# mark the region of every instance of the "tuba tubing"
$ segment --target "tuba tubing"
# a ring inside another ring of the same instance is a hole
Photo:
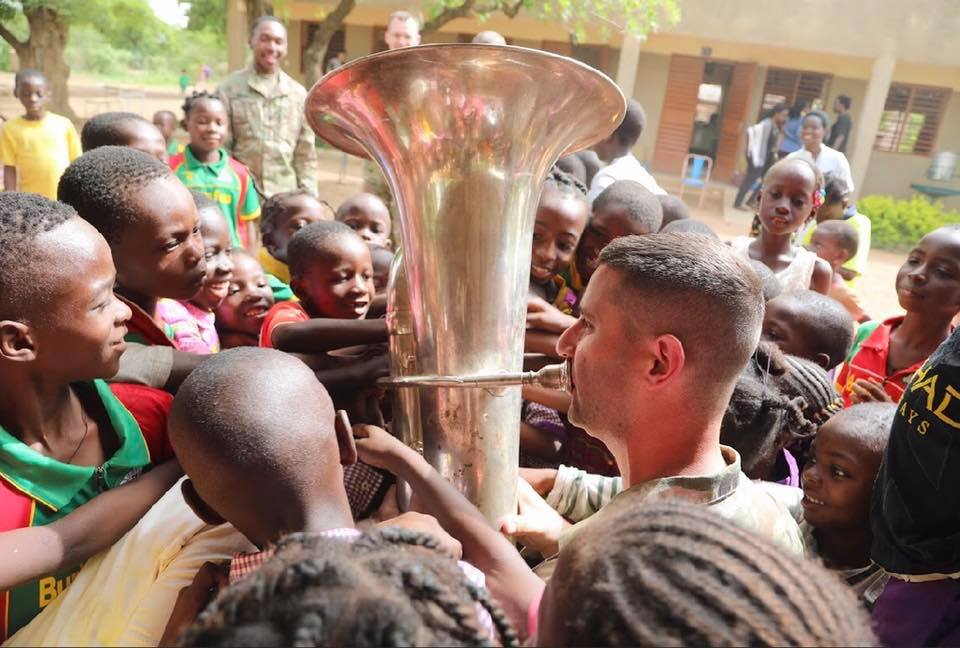
[[[394,378],[408,377],[408,386],[396,388],[392,431],[417,450],[493,522],[515,510],[521,398],[517,385],[492,389],[465,384],[471,377],[521,373],[534,216],[544,178],[560,155],[582,149],[609,135],[623,118],[626,101],[609,77],[575,60],[536,50],[506,46],[446,43],[393,50],[355,60],[325,75],[310,91],[305,108],[307,119],[317,135],[342,151],[374,160],[381,168],[394,198],[403,244],[388,285],[388,325],[391,335],[391,370]],[[452,380],[460,384],[422,385],[423,376]]]

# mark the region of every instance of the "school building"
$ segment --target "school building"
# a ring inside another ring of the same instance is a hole
[[[490,28],[503,34],[510,44],[538,48],[573,57],[604,72],[644,106],[649,120],[635,153],[654,173],[679,175],[684,157],[691,152],[708,154],[714,161],[713,180],[729,182],[744,163],[744,130],[777,102],[803,98],[820,104],[832,115],[833,100],[840,94],[851,97],[853,130],[847,147],[858,195],[883,194],[906,197],[919,191],[928,195],[960,193],[960,167],[949,173],[952,157],[938,153],[960,152],[960,6],[955,0],[871,0],[867,2],[759,0],[678,0],[683,15],[678,25],[652,34],[643,42],[615,33],[592,32],[575,45],[563,26],[521,14],[512,19],[498,14],[485,21],[456,19],[424,38],[424,42],[468,42],[476,32]],[[330,44],[328,56],[341,49],[352,59],[385,49],[383,35],[389,14],[396,10],[421,11],[420,0],[360,0]],[[335,5],[317,0],[287,0],[280,16],[289,21],[288,73],[303,80],[302,52],[322,16]],[[240,67],[247,56],[241,0],[228,0],[231,69]],[[946,206],[960,209],[960,196],[942,197]]]

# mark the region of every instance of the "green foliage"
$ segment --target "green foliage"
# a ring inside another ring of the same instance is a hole
[[[558,21],[568,28],[576,40],[582,41],[589,31],[597,31],[606,36],[613,32],[624,32],[642,40],[648,33],[674,25],[679,21],[681,13],[678,0],[495,0],[491,2],[467,0],[433,0],[426,6],[431,17],[440,15],[447,10],[471,4],[471,14],[482,18],[500,12],[512,17],[519,10],[543,20]]]
[[[208,31],[214,33],[223,33],[226,29],[226,0],[192,0],[190,4],[188,29],[192,31]]]
[[[914,197],[908,200],[896,199],[889,196],[872,195],[857,200],[857,210],[870,218],[872,226],[871,238],[873,247],[898,251],[912,248],[924,235],[942,226],[960,222],[960,212],[947,210],[939,203],[934,203],[922,197]]]

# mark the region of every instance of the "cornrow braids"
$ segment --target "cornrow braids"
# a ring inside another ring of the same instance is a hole
[[[550,626],[538,629],[540,642],[559,641],[566,645],[647,646],[677,645],[826,646],[875,645],[869,621],[852,591],[822,567],[785,555],[782,549],[715,513],[703,505],[660,501],[627,507],[596,522],[589,532],[576,535],[561,553],[554,576],[548,585],[551,590]],[[598,544],[597,537],[608,539]]]
[[[490,646],[490,637],[477,618],[477,603],[489,612],[504,646],[518,646],[517,638],[504,614],[482,589],[466,582],[456,562],[440,553],[438,541],[432,536],[398,528],[384,528],[362,534],[353,543],[308,533],[291,534],[279,542],[274,556],[258,571],[222,592],[179,641],[184,646],[262,645],[267,646],[310,645],[400,646],[415,645]]]
[[[195,91],[187,97],[181,107],[184,114],[184,120],[188,119],[190,111],[199,101],[208,100],[219,102],[225,106],[224,98],[218,92],[209,92],[204,90],[202,91]]]
[[[544,187],[549,186],[554,188],[566,195],[573,194],[585,199],[588,192],[586,185],[573,176],[565,172],[558,166],[554,164],[544,181]]]
[[[788,414],[799,409],[781,390],[778,381],[791,370],[785,356],[773,343],[762,341],[739,376],[721,423],[720,442],[734,448],[740,454],[742,470],[753,479],[766,479],[769,475],[764,472],[773,464],[775,457],[789,436],[788,429],[800,424],[795,416]]]
[[[809,360],[795,356],[784,356],[790,369],[777,379],[780,390],[796,404],[796,411],[791,411],[791,424],[797,426],[792,430],[795,437],[808,437],[813,435],[818,427],[827,421],[842,408],[842,399],[837,393],[829,374],[819,365]]]

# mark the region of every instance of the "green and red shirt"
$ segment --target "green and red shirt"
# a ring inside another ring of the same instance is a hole
[[[259,218],[260,210],[259,201],[248,170],[244,165],[230,157],[225,149],[221,148],[218,161],[211,164],[204,164],[198,161],[192,153],[190,146],[185,146],[183,151],[169,158],[170,167],[185,186],[206,195],[216,202],[223,212],[231,229],[231,238],[234,246],[247,246],[246,228],[239,228],[240,223]]]
[[[74,388],[85,403],[100,403],[119,442],[118,450],[101,465],[96,467],[66,464],[36,452],[0,426],[0,532],[52,523],[98,495],[135,478],[152,465],[173,456],[164,430],[172,398],[165,392],[137,385],[114,384],[96,380],[90,383],[76,384]],[[4,641],[36,616],[71,583],[79,567],[50,574],[0,593],[0,641]]]

